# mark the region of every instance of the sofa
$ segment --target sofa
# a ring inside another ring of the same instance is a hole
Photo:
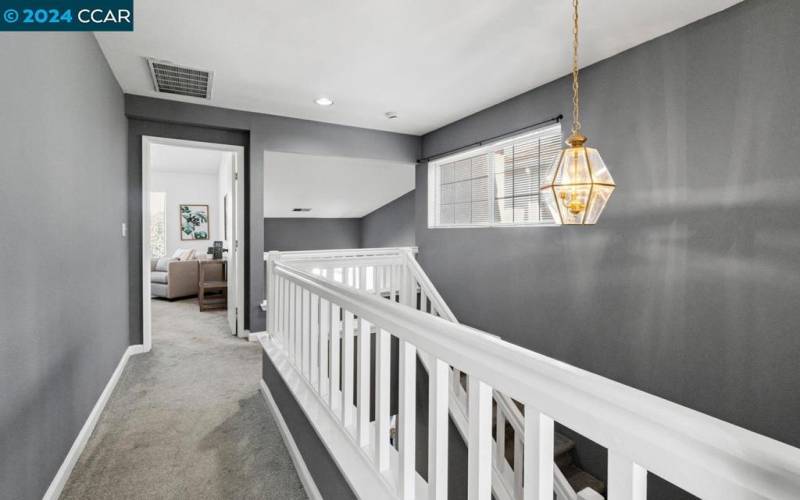
[[[192,257],[188,260],[182,260],[171,258],[151,259],[151,296],[170,299],[197,296],[199,288],[199,263],[197,258]],[[215,266],[207,271],[206,280],[222,280],[222,271]]]

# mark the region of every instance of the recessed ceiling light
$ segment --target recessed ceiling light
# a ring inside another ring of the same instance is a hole
[[[315,100],[316,104],[320,105],[325,107],[330,106],[333,104],[333,100],[327,97],[322,96],[324,97],[320,97]]]
[[[397,112],[391,111],[385,113],[386,118],[390,119],[394,119],[398,118],[398,116]]]

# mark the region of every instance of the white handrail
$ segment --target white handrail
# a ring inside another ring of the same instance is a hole
[[[348,311],[436,358],[526,405],[526,443],[536,444],[535,440],[528,441],[527,427],[535,423],[536,415],[546,415],[609,449],[609,494],[615,497],[615,491],[635,491],[644,471],[648,470],[702,498],[721,499],[770,498],[796,498],[800,493],[800,450],[788,445],[509,343],[480,331],[352,289],[278,262],[273,263],[273,275]]]
[[[404,259],[426,296],[431,300],[432,306],[442,318],[457,324],[458,320],[420,265],[409,251],[404,254]],[[520,437],[524,434],[523,414],[513,401],[502,393],[495,391],[494,398],[497,404],[497,411],[503,411],[503,417]],[[554,487],[558,500],[577,500],[578,496],[558,466],[554,462],[553,466],[554,476]],[[456,420],[456,424],[464,438],[467,438],[465,430],[461,429],[460,420]],[[505,444],[498,441],[496,446],[505,449]],[[498,460],[505,460],[503,455],[498,454]],[[502,467],[499,467],[500,478],[502,476]],[[513,489],[513,485],[506,489]]]

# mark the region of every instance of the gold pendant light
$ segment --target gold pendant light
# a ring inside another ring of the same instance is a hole
[[[571,134],[566,143],[569,147],[562,150],[558,158],[546,175],[541,191],[541,195],[551,211],[555,221],[561,224],[595,224],[603,210],[615,188],[615,184],[598,151],[585,146],[587,138],[580,133],[581,128],[579,106],[578,52],[579,38],[579,0],[573,0],[574,13],[573,36],[573,120]]]

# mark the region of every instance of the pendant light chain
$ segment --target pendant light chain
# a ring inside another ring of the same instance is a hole
[[[573,69],[572,73],[573,77],[573,82],[572,86],[573,94],[573,113],[572,134],[577,135],[581,129],[579,105],[580,105],[579,88],[579,70],[578,61],[579,39],[579,0],[573,0],[574,15],[573,18]]]

